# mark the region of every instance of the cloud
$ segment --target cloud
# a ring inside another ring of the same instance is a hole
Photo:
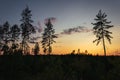
[[[53,38],[59,38],[63,36],[64,35],[71,35],[77,33],[85,33],[93,31],[93,30],[83,26],[80,26],[76,27],[65,29],[61,32],[57,34],[53,35]],[[35,37],[31,40],[36,40],[40,38],[43,38],[41,37]],[[44,30],[42,28],[41,26],[41,30]]]
[[[44,23],[46,23],[44,24],[48,23],[48,22],[49,18],[52,23],[53,23],[57,20],[56,19],[55,17],[50,17],[48,18],[46,18]]]
[[[42,27],[40,22],[38,22],[38,26],[34,26],[35,30],[39,33],[41,33],[43,31],[43,27]]]
[[[92,31],[92,29],[88,29],[87,27],[79,26],[77,27],[71,28],[63,30],[60,34],[66,35],[70,35],[75,33],[79,33],[88,32]]]

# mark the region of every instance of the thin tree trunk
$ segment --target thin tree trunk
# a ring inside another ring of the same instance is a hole
[[[105,41],[103,28],[103,25],[101,24],[102,29],[102,33],[103,43],[104,55],[105,56],[106,56],[106,52]]]
[[[103,44],[104,52],[104,56],[106,56],[106,49],[105,44],[104,35],[103,37]]]
[[[49,44],[48,50],[48,54],[49,56],[51,52],[50,51],[50,41],[51,43],[50,37],[51,39],[50,35],[51,35],[49,30],[49,40],[48,38],[49,41],[48,46]]]
[[[102,29],[102,33],[103,43],[104,55],[105,57],[106,55],[106,51],[105,42],[104,35],[103,26],[101,24]]]
[[[22,44],[22,54],[24,54],[25,50],[25,46],[23,45],[25,45],[24,40],[24,39],[23,37]]]
[[[48,55],[50,55],[50,38],[49,40],[49,46],[48,51]]]

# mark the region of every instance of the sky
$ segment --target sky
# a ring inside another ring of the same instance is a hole
[[[110,22],[111,21],[113,22],[111,24],[115,26],[109,30],[113,32],[112,36],[115,37],[112,39],[112,43],[111,45],[106,41],[107,54],[114,55],[120,52],[120,47],[119,43],[120,37],[120,8],[120,0],[0,0],[0,24],[3,24],[7,19],[11,25],[16,24],[21,24],[21,22],[20,22],[22,10],[28,5],[29,7],[32,11],[32,18],[34,21],[33,25],[38,26],[38,22],[40,22],[42,27],[44,28],[45,27],[44,22],[45,19],[51,17],[57,18],[56,19],[56,20],[53,24],[57,35],[58,34],[59,34],[65,30],[71,28],[75,28],[79,26],[82,26],[86,28],[91,30],[91,31],[85,31],[78,33],[64,34],[60,35],[60,37],[56,39],[55,38],[56,42],[53,46],[53,53],[56,54],[65,54],[70,53],[73,51],[71,50],[76,50],[76,53],[79,48],[81,52],[85,52],[86,49],[89,53],[96,54],[94,55],[98,54],[102,55],[103,54],[103,50],[102,43],[100,43],[97,47],[96,44],[93,44],[93,40],[96,39],[96,38],[92,31],[93,25],[91,23],[95,22],[94,19],[96,15],[100,9],[108,15],[107,18]],[[41,35],[43,32],[39,34],[36,34],[41,36]],[[40,52],[42,53],[42,47]]]

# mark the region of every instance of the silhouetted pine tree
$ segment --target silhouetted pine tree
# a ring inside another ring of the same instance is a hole
[[[2,46],[3,55],[9,55],[8,51],[9,53],[9,48],[8,44],[10,41],[10,25],[7,20],[3,25],[2,27],[4,28],[2,28],[3,34],[2,38],[3,42],[3,48]]]
[[[29,46],[28,44],[29,40],[32,36],[30,35],[36,32],[34,26],[32,25],[33,21],[31,18],[32,14],[31,13],[31,9],[30,11],[28,5],[23,11],[21,15],[22,16],[21,23],[22,21],[21,27],[22,35],[21,33],[22,39],[22,43],[21,41],[22,45],[22,50],[24,54],[26,54],[25,50],[26,52]]]
[[[37,43],[36,41],[34,51],[34,55],[38,55],[40,50],[39,45],[38,41]]]
[[[94,40],[93,43],[96,42],[97,42],[97,46],[101,41],[103,42],[104,54],[106,57],[106,52],[105,41],[105,37],[109,42],[111,45],[111,38],[114,38],[109,34],[111,34],[113,33],[107,30],[108,29],[112,27],[114,26],[112,25],[108,25],[112,22],[111,21],[107,21],[106,17],[108,16],[104,13],[102,13],[101,9],[98,14],[97,14],[95,19],[93,19],[97,22],[91,24],[93,24],[94,25],[93,30],[95,31],[93,31],[96,36],[97,39]]]
[[[3,28],[1,24],[0,29],[0,50],[2,48],[3,44]]]
[[[10,25],[7,20],[3,25],[3,39],[5,44],[7,44],[10,40]]]
[[[42,44],[43,52],[49,54],[49,56],[52,51],[52,47],[51,44],[55,43],[54,38],[57,36],[53,33],[55,33],[55,29],[53,29],[53,26],[51,22],[51,19],[48,19],[48,22],[44,25],[46,25],[46,29],[45,27],[44,32],[42,38]]]
[[[12,44],[11,48],[13,53],[15,52],[18,47],[18,43],[17,43],[19,39],[20,31],[20,27],[19,29],[18,25],[14,24],[16,25],[14,25],[10,28],[11,40]]]

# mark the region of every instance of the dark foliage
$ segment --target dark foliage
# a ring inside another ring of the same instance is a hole
[[[21,23],[22,21],[21,25],[21,29],[22,43],[21,41],[22,46],[22,50],[24,54],[27,54],[29,47],[28,43],[31,37],[34,37],[30,35],[36,32],[36,31],[33,25],[32,24],[33,20],[30,18],[32,17],[31,10],[30,11],[28,5],[23,11],[21,15],[22,16]]]
[[[95,23],[91,23],[94,25],[93,30],[94,34],[95,34],[97,39],[94,40],[93,43],[96,42],[97,42],[97,46],[101,41],[102,39],[104,51],[104,55],[106,56],[106,52],[105,41],[105,37],[109,42],[111,45],[111,38],[114,38],[109,34],[111,34],[113,33],[107,30],[108,29],[112,27],[114,26],[112,25],[108,25],[112,22],[111,21],[107,21],[106,17],[108,16],[104,13],[102,13],[101,9],[98,14],[97,14],[95,19],[93,19],[97,22]]]
[[[34,55],[39,55],[40,48],[39,47],[39,43],[37,41],[35,44],[34,51]]]
[[[58,38],[57,37],[54,33],[55,33],[55,29],[54,31],[53,26],[51,22],[51,19],[48,19],[48,22],[44,25],[46,25],[46,29],[45,27],[44,32],[42,38],[42,42],[41,40],[42,44],[43,52],[49,54],[52,52],[52,46],[51,46],[54,42],[55,44],[54,38]]]
[[[11,49],[11,53],[15,53],[15,52],[19,46],[18,39],[19,41],[20,29],[18,26],[19,25],[14,24],[16,25],[14,25],[10,28],[11,40],[12,44]]]
[[[2,50],[4,55],[9,55],[9,46],[8,45],[10,41],[10,25],[8,21],[6,21],[2,26],[1,31],[2,29],[1,37],[2,45],[1,43],[2,49],[0,50]]]
[[[50,56],[0,56],[0,80],[119,80],[120,76],[120,58],[116,56],[102,57],[104,56],[90,56],[74,55],[56,56],[52,56],[48,55]]]

